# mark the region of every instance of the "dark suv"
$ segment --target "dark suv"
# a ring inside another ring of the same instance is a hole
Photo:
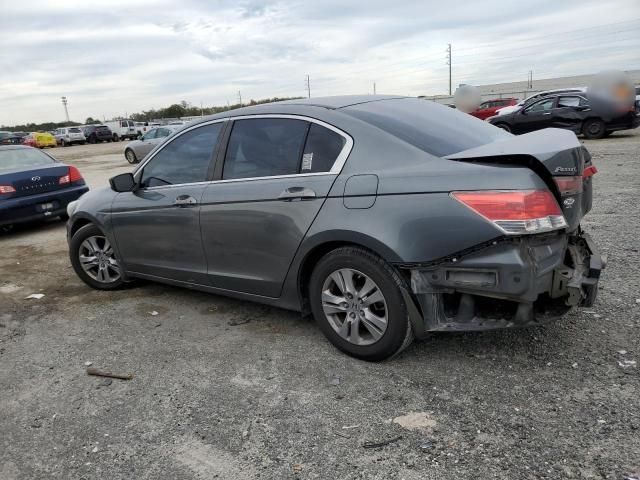
[[[87,142],[91,143],[95,143],[103,141],[107,142],[113,141],[113,134],[111,130],[106,126],[102,125],[91,125],[83,127],[83,132],[86,138]]]

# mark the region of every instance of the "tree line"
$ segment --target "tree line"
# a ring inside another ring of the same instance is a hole
[[[287,100],[297,99],[303,97],[274,97],[260,100],[252,100],[248,103],[238,103],[224,106],[201,107],[192,105],[185,101],[163,108],[147,110],[129,115],[130,120],[144,122],[166,118],[176,119],[178,118],[205,115],[209,115],[248,106]],[[28,132],[37,131],[49,131],[64,127],[103,123],[98,119],[89,116],[82,124],[74,121],[66,122],[58,122],[30,123],[8,127],[9,126],[0,126],[0,130],[19,132],[18,131]],[[124,117],[115,117],[114,120],[122,119]]]

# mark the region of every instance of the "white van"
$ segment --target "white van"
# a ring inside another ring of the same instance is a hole
[[[132,140],[138,138],[138,133],[136,129],[135,123],[131,120],[123,119],[125,120],[116,120],[103,123],[112,131],[113,135],[113,140],[118,141],[122,139],[128,139]]]

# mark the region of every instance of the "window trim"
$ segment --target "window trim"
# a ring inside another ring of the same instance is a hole
[[[303,173],[234,179],[222,179],[188,183],[156,186],[143,188],[145,191],[195,185],[225,183],[287,178],[295,178],[313,176],[339,175],[343,168],[353,148],[354,140],[349,134],[324,121],[302,115],[292,114],[266,114],[245,115],[216,119],[196,124],[178,132],[169,142],[164,143],[133,171],[136,181],[139,181],[139,175],[147,164],[168,145],[184,134],[197,128],[221,122],[229,122],[229,133],[235,120],[266,118],[296,119],[318,124],[342,136],[345,140],[345,144],[328,172]],[[225,144],[219,144],[216,149],[220,148],[223,154],[219,156],[214,151],[213,160],[215,169],[219,161],[223,167],[230,135],[225,135],[224,126],[220,136],[220,141]]]

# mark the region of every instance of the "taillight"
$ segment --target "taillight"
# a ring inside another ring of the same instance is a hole
[[[63,176],[59,178],[59,184],[62,185],[71,183],[83,180],[83,178],[79,171],[76,167],[70,166],[68,169],[67,175]]]
[[[555,183],[559,191],[561,196],[572,195],[582,193],[583,189],[583,176],[564,176],[562,177],[553,177]]]
[[[486,191],[464,192],[452,192],[452,196],[463,204],[499,227],[504,233],[512,235],[538,233],[562,228],[568,225],[552,193],[547,190],[526,190],[524,191]]]
[[[591,166],[586,167],[583,172],[583,178],[585,179],[590,177],[594,175],[598,172],[597,168],[595,166],[591,165]]]
[[[8,194],[13,193],[16,191],[14,187],[10,185],[0,185],[0,194]]]

